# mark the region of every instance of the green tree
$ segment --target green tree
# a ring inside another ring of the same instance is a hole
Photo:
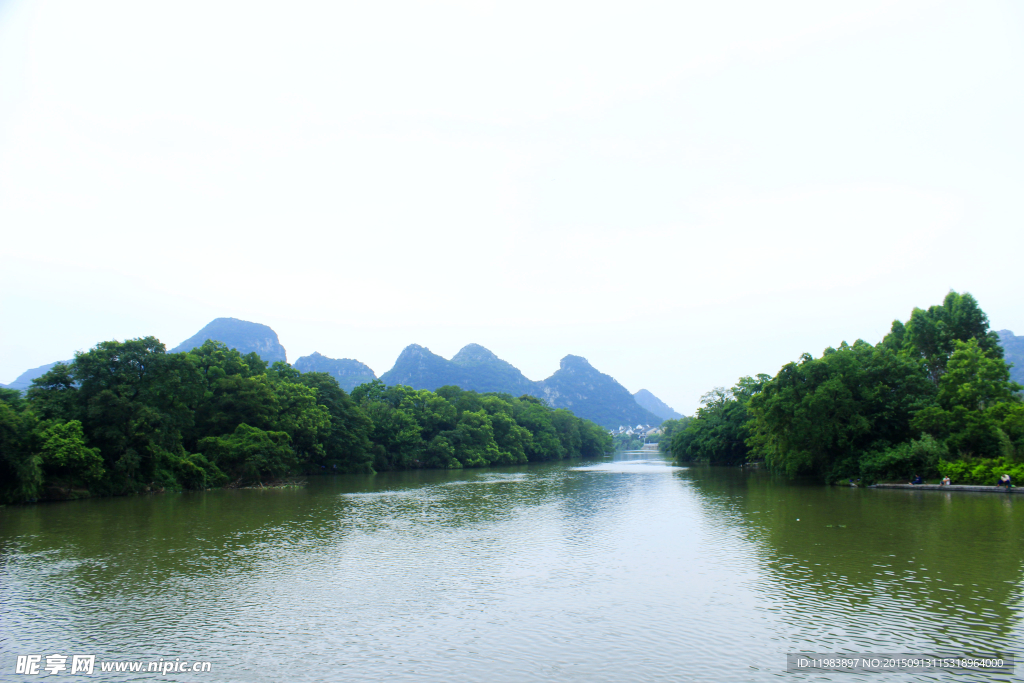
[[[104,460],[105,481],[111,493],[136,490],[146,482],[162,481],[169,476],[166,469],[175,453],[180,451],[182,435],[194,426],[194,407],[202,398],[201,378],[194,364],[183,354],[166,354],[164,345],[153,337],[120,341],[102,342],[89,351],[77,354],[70,366],[59,365],[33,383],[28,397],[46,419],[81,422],[89,446],[99,448]]]
[[[98,449],[85,446],[85,436],[80,422],[75,419],[69,422],[53,424],[43,431],[41,441],[41,452],[43,469],[54,479],[66,481],[68,489],[76,484],[87,486],[100,480],[104,475],[103,460]]]
[[[830,480],[859,474],[858,458],[863,453],[906,441],[915,435],[910,420],[914,412],[934,401],[935,388],[928,382],[924,366],[919,360],[899,355],[883,344],[876,348],[859,339],[852,347],[844,343],[837,349],[828,348],[818,360],[805,353],[800,363],[789,363],[748,402],[754,420],[749,441],[755,456],[764,459],[769,468],[789,475],[812,474]]]
[[[484,410],[463,412],[455,429],[443,435],[451,442],[455,449],[455,458],[465,467],[480,467],[489,465],[499,460],[499,450],[494,437],[494,431],[487,414]]]
[[[35,415],[26,408],[25,401],[20,398],[20,391],[0,389],[0,503],[11,503],[34,499],[41,493],[43,482],[43,475],[40,456],[36,452],[33,435],[37,422]]]
[[[659,440],[659,450],[666,453],[671,452],[671,444],[673,439],[676,434],[686,429],[693,419],[692,417],[686,416],[676,419],[669,419],[664,421],[661,426],[662,433]]]
[[[679,462],[699,462],[716,465],[737,465],[746,461],[748,452],[747,440],[750,434],[747,404],[751,396],[760,391],[761,385],[746,376],[732,389],[717,387],[703,395],[697,414],[682,430],[673,429],[669,443],[669,450]]]
[[[957,340],[954,345],[954,350],[949,359],[946,371],[939,383],[938,400],[940,405],[947,409],[957,406],[963,406],[968,409],[983,411],[1000,403],[1008,403],[1017,400],[1016,393],[1023,389],[1020,385],[1010,381],[1009,368],[1000,355],[995,354],[988,350],[974,337],[965,342]]]
[[[531,441],[526,447],[527,458],[531,462],[553,460],[560,460],[566,456],[566,452],[557,433],[551,417],[552,410],[536,397],[525,395],[517,399],[514,416],[517,423],[531,433]]]
[[[893,325],[893,330],[883,343],[899,347],[910,356],[922,359],[932,380],[937,384],[945,372],[948,360],[956,349],[956,342],[967,342],[973,339],[989,357],[1002,359],[1003,354],[997,334],[989,330],[989,320],[973,296],[968,293],[960,294],[950,290],[941,305],[933,306],[926,310],[915,308],[905,328],[896,320]]]
[[[242,355],[235,349],[229,349],[224,343],[208,340],[203,345],[188,352],[187,356],[203,378],[201,384],[204,396],[195,406],[194,429],[187,436],[185,443],[186,448],[195,448],[199,438],[233,433],[239,424],[246,424],[265,429],[272,429],[280,408],[271,381],[266,372],[266,364],[260,359]]]
[[[527,454],[527,448],[532,444],[532,436],[529,431],[516,423],[510,412],[500,411],[488,412],[493,432],[493,437],[498,447],[498,456],[495,463],[507,465],[524,464],[528,461]],[[505,404],[510,410],[511,404]]]
[[[604,428],[588,420],[579,420],[580,442],[581,456],[585,458],[595,458],[612,453],[614,449],[613,439]]]
[[[330,428],[323,440],[326,456],[322,463],[313,462],[314,470],[318,463],[325,470],[358,473],[372,473],[372,445],[368,439],[372,426],[368,417],[341,387],[335,378],[326,373],[310,372],[301,374],[299,381],[305,386],[315,390],[317,403],[327,409],[330,417]]]
[[[331,417],[327,407],[318,403],[317,389],[292,382],[301,376],[295,370],[293,374],[281,371],[277,366],[285,366],[279,360],[275,364],[275,370],[270,376],[271,389],[275,398],[276,413],[271,422],[270,429],[287,433],[300,462],[324,463],[327,456],[323,443],[329,435],[331,428]],[[286,370],[294,370],[286,365]]]
[[[425,445],[421,436],[421,428],[412,415],[395,407],[388,401],[367,401],[361,406],[371,422],[370,440],[373,444],[373,466],[375,470],[382,471],[411,468],[419,465],[422,459]]]
[[[241,423],[231,435],[219,437],[207,437],[201,440],[199,445],[204,455],[230,476],[241,482],[253,482],[262,483],[264,478],[281,478],[291,473],[296,465],[296,458],[287,433],[280,431],[266,431]]]
[[[1001,358],[984,350],[984,346],[975,339],[965,342],[957,341],[939,383],[938,404],[919,411],[914,417],[914,427],[944,441],[952,452],[963,458],[995,458],[1015,455],[1012,437],[1003,430],[1003,423],[1012,434],[1017,435],[1016,424],[1018,412],[1009,407],[1020,402],[1016,394],[1022,388],[1009,380],[1009,368]]]

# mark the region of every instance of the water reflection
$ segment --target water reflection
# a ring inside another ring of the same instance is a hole
[[[1013,650],[1021,640],[1022,503],[1009,497],[797,486],[733,469],[673,468],[648,451],[601,461],[469,471],[431,471],[313,479],[307,488],[211,492],[100,500],[0,509],[0,676],[12,673],[16,653],[87,652],[104,659],[154,659],[179,656],[214,660],[217,681],[329,680],[492,681],[763,680],[782,674],[787,651]]]
[[[682,484],[700,493],[701,507],[710,523],[739,531],[759,549],[765,573],[755,588],[763,595],[764,609],[776,612],[791,630],[796,648],[820,651],[932,651],[958,653],[1013,653],[1020,649],[1024,523],[1024,505],[1008,496],[981,494],[788,485],[763,474],[741,474],[737,470],[709,468],[677,475]]]

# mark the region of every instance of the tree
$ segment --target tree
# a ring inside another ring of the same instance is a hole
[[[956,348],[956,342],[967,342],[974,339],[987,356],[1001,359],[1003,354],[997,334],[989,330],[988,318],[970,293],[959,294],[950,290],[941,305],[931,307],[926,311],[916,307],[902,334],[898,328],[898,321],[894,322],[893,331],[890,335],[889,343],[895,346],[897,336],[902,338],[902,350],[911,356],[923,359],[933,381],[937,384],[946,370],[947,362]]]
[[[528,460],[526,452],[532,441],[532,437],[529,431],[517,424],[512,416],[504,411],[488,412],[494,438],[498,451],[498,456],[494,463],[508,465],[525,464]],[[510,404],[505,404],[510,408]]]
[[[201,440],[200,447],[205,455],[209,458],[221,469],[240,482],[256,482],[261,484],[264,478],[279,478],[291,474],[296,464],[296,458],[287,433],[279,431],[266,431],[241,423],[231,435],[220,437],[207,437]]]
[[[336,379],[327,373],[307,372],[299,376],[299,381],[305,386],[315,390],[317,403],[327,409],[330,417],[330,428],[323,440],[326,456],[320,467],[333,471],[372,473],[372,457],[369,436],[372,426],[368,417],[340,386]]]
[[[675,458],[682,462],[699,462],[716,465],[736,465],[745,462],[748,452],[746,442],[750,434],[748,425],[749,417],[746,405],[752,395],[760,391],[760,384],[748,377],[743,377],[733,389],[717,387],[702,396],[701,405],[694,419],[684,418],[686,425],[684,429],[678,429],[677,424],[668,425],[671,429],[668,448]]]
[[[949,359],[946,372],[940,379],[938,395],[939,404],[947,410],[955,406],[962,406],[970,410],[983,411],[999,403],[1008,403],[1016,400],[1015,394],[1022,389],[1020,385],[1010,381],[1009,368],[1000,355],[995,354],[988,350],[974,337],[965,342],[957,340],[954,344],[954,350]]]
[[[499,460],[499,450],[494,437],[494,431],[490,421],[484,410],[463,412],[459,419],[456,429],[443,434],[454,446],[456,459],[465,467],[479,467],[489,465]]]
[[[70,366],[59,365],[34,382],[28,393],[31,404],[39,406],[44,418],[80,422],[89,445],[100,449],[111,492],[132,491],[148,482],[165,479],[166,469],[181,446],[182,434],[191,430],[194,424],[194,406],[203,398],[201,378],[195,365],[183,354],[166,354],[164,345],[152,336],[120,342],[116,341],[103,342],[87,352],[77,354]]]
[[[202,377],[203,398],[195,405],[194,430],[186,435],[185,444],[186,448],[195,448],[199,439],[209,436],[215,436],[232,433],[241,423],[266,429],[272,429],[279,406],[270,379],[266,373],[266,364],[261,360],[240,354],[236,349],[230,349],[223,343],[208,339],[203,345],[188,352],[187,356]]]
[[[843,343],[838,349],[828,348],[818,360],[805,353],[800,364],[789,363],[748,402],[754,420],[749,441],[756,456],[764,459],[769,468],[792,476],[803,473],[817,475],[831,481],[844,476],[856,476],[859,471],[858,458],[862,453],[908,440],[914,433],[910,423],[911,414],[934,399],[934,388],[929,388],[923,364],[914,358],[900,357],[884,344],[876,348],[859,339],[853,346]]]
[[[330,433],[331,427],[331,416],[326,406],[318,404],[316,389],[288,381],[299,377],[297,371],[294,375],[275,373],[271,375],[271,389],[275,397],[276,413],[271,421],[271,429],[289,434],[292,446],[301,462],[323,463],[327,455],[323,443]],[[274,366],[283,365],[279,360]]]
[[[541,400],[531,396],[524,395],[517,399],[514,416],[517,423],[529,431],[532,437],[530,443],[526,445],[526,452],[529,462],[563,459],[566,455],[566,451],[559,438],[551,418],[551,410]]]
[[[570,411],[563,409],[556,409],[551,414],[551,422],[559,439],[560,444],[564,452],[564,457],[572,459],[580,456],[582,452],[582,440],[579,427],[579,420]]]
[[[579,425],[581,446],[580,447],[582,457],[587,458],[594,458],[611,453],[614,449],[614,442],[612,436],[600,426],[588,420],[580,420]]]
[[[686,416],[676,419],[669,419],[664,421],[661,426],[662,433],[659,442],[659,450],[663,452],[671,452],[671,444],[673,439],[676,434],[686,429],[693,419],[692,417]]]
[[[375,470],[382,471],[410,468],[419,465],[425,445],[421,436],[421,429],[414,417],[385,401],[369,401],[362,404],[362,408],[371,421],[372,427],[369,437],[373,445],[373,466]]]
[[[1022,388],[1009,380],[1009,368],[1002,359],[986,351],[978,340],[973,338],[966,342],[956,341],[955,348],[948,361],[946,371],[939,380],[938,404],[922,410],[914,416],[914,427],[944,441],[950,449],[962,458],[994,458],[1013,454],[1013,439],[1002,429],[1003,423],[1011,433],[1016,434],[1016,412],[1008,406],[1020,403],[1016,393]]]
[[[66,481],[68,489],[75,484],[87,486],[100,480],[104,475],[103,461],[98,448],[87,448],[81,422],[74,420],[69,422],[53,424],[42,433],[41,453],[44,470],[54,479]]]
[[[26,409],[25,404],[16,390],[0,389],[0,503],[11,503],[34,499],[39,495],[43,484],[43,475],[40,456],[35,453],[33,434],[37,421],[35,415]]]

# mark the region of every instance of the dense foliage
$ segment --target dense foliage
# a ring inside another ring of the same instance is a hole
[[[158,339],[150,338],[104,342],[35,379],[26,396],[15,390],[0,389],[0,502],[130,493],[168,488],[198,489],[228,484],[261,483],[298,474],[386,470],[426,467],[450,468],[522,463],[602,454],[611,451],[611,439],[603,429],[564,410],[553,410],[535,397],[477,393],[446,386],[434,392],[386,386],[379,380],[357,387],[350,396],[327,373],[300,372],[280,360],[269,367],[255,352],[244,355],[220,342],[209,341],[185,353],[168,353]]]
[[[1024,404],[1021,400],[1021,386],[1011,381],[996,334],[988,330],[988,319],[971,295],[950,292],[940,306],[914,310],[907,325],[895,320],[890,333],[875,347],[861,340],[827,349],[818,359],[805,353],[799,362],[786,364],[775,377],[742,378],[733,390],[718,388],[706,395],[694,421],[671,438],[671,453],[681,461],[734,465],[749,460],[763,460],[769,469],[792,476],[809,475],[827,481],[858,477],[866,481],[907,480],[915,473],[925,477],[947,474],[958,483],[995,483],[994,471],[1024,479]]]
[[[662,433],[659,437],[659,451],[665,453],[670,452],[673,439],[677,433],[684,431],[689,425],[693,421],[693,417],[687,416],[682,416],[676,419],[667,419],[661,424],[660,428]]]

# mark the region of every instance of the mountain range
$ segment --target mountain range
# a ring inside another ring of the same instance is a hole
[[[379,378],[387,385],[404,385],[419,389],[435,390],[444,385],[455,385],[468,390],[505,393],[515,396],[526,394],[541,398],[553,407],[568,409],[576,415],[608,428],[640,424],[658,425],[663,419],[640,406],[629,392],[611,377],[598,371],[583,357],[569,355],[562,359],[559,370],[543,381],[531,381],[512,365],[479,344],[466,345],[450,361],[419,345],[406,346],[391,369]]]
[[[658,425],[667,416],[679,415],[644,389],[635,397],[612,377],[597,370],[584,358],[570,354],[563,358],[557,371],[544,381],[531,381],[514,366],[479,344],[469,344],[448,360],[414,343],[403,350],[392,368],[379,378],[387,385],[404,385],[419,389],[435,390],[441,386],[454,385],[472,391],[506,393],[514,396],[529,395],[541,398],[553,407],[568,409],[576,415],[611,429],[619,426]],[[201,345],[208,339],[220,341],[244,354],[255,351],[266,362],[286,361],[286,353],[275,331],[266,325],[230,318],[217,318],[170,352],[186,352]],[[316,352],[295,360],[294,367],[302,372],[325,372],[336,378],[346,392],[377,377],[372,369],[357,360],[330,358]],[[27,389],[33,379],[42,375],[56,364],[51,364],[22,373],[10,388]]]
[[[379,378],[387,385],[403,384],[418,389],[435,390],[444,385],[455,385],[468,390],[505,393],[515,396],[526,394],[541,398],[554,407],[568,409],[578,416],[609,428],[640,424],[659,424],[666,419],[676,419],[682,416],[644,388],[632,394],[613,378],[600,372],[581,356],[567,355],[561,360],[559,370],[545,380],[531,381],[516,368],[479,344],[468,344],[449,361],[418,344],[411,344],[402,351],[392,368]],[[170,352],[184,352],[199,346],[208,339],[218,340],[243,353],[255,352],[267,362],[286,361],[286,352],[273,329],[265,325],[232,318],[216,318],[187,340],[173,348]],[[346,392],[377,377],[371,368],[356,360],[329,358],[316,352],[295,360],[294,367],[302,372],[325,372],[336,378]],[[1014,381],[1024,385],[1024,336],[1015,336],[1011,330],[1000,330],[998,334]],[[54,366],[56,362],[25,371],[9,385],[0,385],[4,388],[26,390],[34,379],[43,375]]]

